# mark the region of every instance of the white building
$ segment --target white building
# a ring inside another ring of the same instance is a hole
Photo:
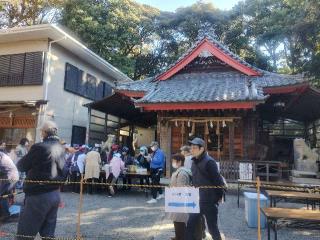
[[[16,145],[23,136],[33,141],[39,141],[39,128],[45,119],[53,120],[58,124],[60,137],[69,143],[82,144],[87,140],[88,124],[88,111],[84,104],[101,99],[111,94],[115,82],[133,81],[113,66],[93,52],[59,25],[46,24],[33,26],[0,30],[0,140],[5,140],[10,147]]]

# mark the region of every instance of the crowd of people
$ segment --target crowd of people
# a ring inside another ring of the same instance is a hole
[[[116,190],[113,185],[124,172],[126,168],[132,165],[147,169],[150,174],[151,184],[156,186],[151,188],[152,198],[146,203],[153,204],[164,197],[162,189],[159,185],[164,172],[166,161],[165,153],[161,150],[158,142],[153,142],[148,146],[141,146],[136,157],[131,154],[129,147],[113,144],[109,152],[102,151],[100,145],[96,145],[91,148],[87,146],[72,147],[59,139],[57,133],[58,129],[56,124],[51,121],[46,121],[41,128],[42,141],[32,145],[29,150],[29,139],[22,139],[16,148],[14,157],[10,157],[6,150],[5,143],[1,142],[0,147],[0,167],[1,179],[6,179],[10,181],[0,181],[0,196],[4,195],[17,188],[23,187],[25,195],[24,205],[20,214],[17,233],[17,240],[26,239],[25,236],[34,236],[38,233],[43,237],[54,238],[58,208],[61,203],[60,192],[64,187],[56,181],[65,182],[69,177],[73,192],[79,192],[79,182],[82,176],[86,182],[93,182],[101,181],[101,170],[104,169],[106,182],[111,183],[106,190],[109,197],[114,195]],[[204,139],[194,138],[189,144],[180,148],[181,152],[173,155],[171,159],[172,167],[175,171],[172,173],[170,187],[193,186],[197,187],[208,186],[224,186],[225,182],[218,169],[216,162],[206,152]],[[200,213],[172,213],[168,216],[173,222],[175,230],[175,240],[197,240],[202,238],[206,222],[210,235],[216,240],[222,239],[217,225],[218,207],[223,195],[223,188],[200,188]],[[0,198],[1,208],[1,216],[10,217],[7,198]],[[87,184],[89,193],[94,193],[96,184]],[[140,180],[140,184],[149,184],[149,178]],[[123,183],[131,183],[130,179],[123,175]],[[31,181],[44,181],[41,184]]]

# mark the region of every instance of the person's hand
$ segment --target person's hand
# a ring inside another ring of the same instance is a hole
[[[151,155],[149,155],[145,157],[148,162],[150,162],[152,158]]]

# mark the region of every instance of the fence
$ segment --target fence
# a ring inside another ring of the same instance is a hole
[[[150,185],[130,184],[117,184],[99,183],[85,182],[82,177],[81,182],[68,182],[67,184],[63,182],[29,181],[25,181],[36,184],[64,184],[67,188],[71,184],[80,184],[80,191],[79,195],[70,193],[63,195],[63,201],[67,202],[65,206],[60,206],[61,215],[58,219],[58,224],[60,229],[55,239],[67,240],[72,239],[78,240],[85,239],[153,239],[151,235],[168,230],[167,224],[163,224],[164,216],[162,213],[163,207],[156,207],[152,206],[147,208],[145,213],[140,204],[128,196],[130,195],[123,192],[124,198],[115,198],[109,202],[106,197],[98,195],[95,200],[92,195],[84,194],[89,185],[94,185],[103,189],[109,186],[115,186],[119,188],[123,188],[128,187],[142,189],[133,196],[137,196],[143,191],[156,187],[164,188],[164,185],[154,186]],[[16,225],[0,225],[0,239],[12,239],[15,237],[24,237],[24,239],[34,239],[34,236],[18,236],[16,233]],[[141,221],[139,229],[129,228],[123,233],[117,235],[117,231],[125,229],[125,225],[130,221]],[[257,230],[256,238],[261,240],[261,230],[259,226]],[[259,194],[261,185],[258,178],[255,186]],[[202,188],[221,188],[221,186],[203,186]],[[108,232],[111,228],[115,228],[112,237]],[[98,202],[103,202],[107,203],[98,206]],[[121,205],[121,207],[114,207],[115,203]],[[147,238],[139,238],[139,233]],[[260,207],[258,204],[258,214],[260,214]],[[138,201],[144,200],[139,196]],[[287,186],[283,190],[290,190]],[[10,197],[10,195],[5,195],[4,197]],[[21,195],[16,194],[17,198]],[[44,238],[48,240],[53,238]],[[0,180],[1,181],[9,181],[7,180]],[[85,205],[85,212],[83,210]],[[114,224],[108,225],[112,222]]]

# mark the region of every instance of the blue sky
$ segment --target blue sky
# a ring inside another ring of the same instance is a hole
[[[146,4],[159,8],[160,10],[169,11],[174,11],[179,7],[183,7],[191,5],[197,2],[197,0],[134,0],[137,2]],[[232,8],[235,4],[239,2],[241,0],[206,0],[206,2],[212,2],[214,6],[215,6],[220,9],[224,10],[228,10]]]

